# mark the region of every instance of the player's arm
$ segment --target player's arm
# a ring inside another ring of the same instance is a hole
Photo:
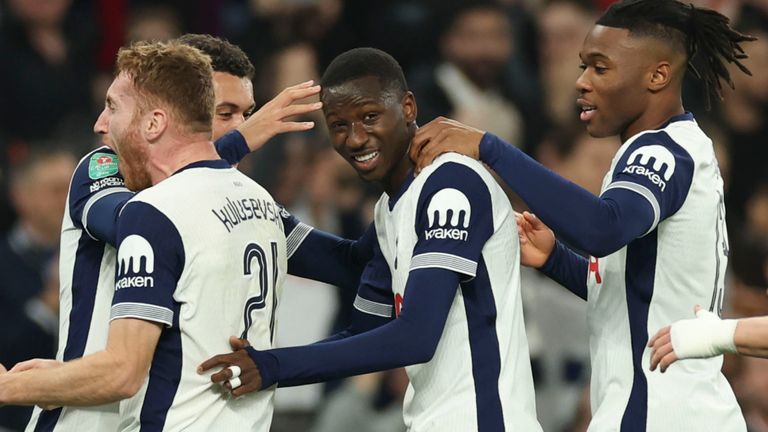
[[[67,406],[87,406],[98,405],[116,401],[133,396],[144,383],[161,331],[160,324],[134,319],[114,320],[110,325],[107,346],[105,350],[70,362],[62,363],[57,366],[17,372],[0,374],[0,404],[27,405],[38,405],[46,407]]]
[[[306,346],[261,351],[245,348],[259,371],[232,393],[237,395],[271,386],[276,383],[282,386],[303,384],[400,367],[430,361],[436,350],[462,277],[474,277],[481,261],[482,248],[493,231],[490,195],[482,179],[472,169],[453,163],[447,163],[434,172],[423,187],[417,210],[416,232],[419,237],[410,264],[410,272],[405,288],[402,307],[398,318],[376,329],[339,340]],[[458,208],[464,210],[462,218],[456,223],[467,228],[467,235],[461,239],[441,239],[427,234],[429,227],[428,206],[434,196],[445,189],[463,194],[471,208],[463,207],[464,202],[442,201],[446,195],[456,198],[456,193],[442,194],[438,205],[456,205],[456,216],[459,217]],[[223,371],[211,378],[225,380],[228,372]]]
[[[377,243],[373,243],[374,255],[366,265],[359,279],[360,283],[354,303],[350,326],[342,331],[314,344],[319,345],[348,338],[385,325],[394,318],[395,311],[391,289],[391,274]],[[198,370],[201,373],[215,367],[236,365],[242,370],[239,377],[244,384],[239,389],[235,389],[234,394],[239,395],[258,390],[260,385],[260,374],[257,366],[242,345],[233,346],[234,352],[215,356],[201,364]],[[308,378],[298,378],[282,380],[281,385],[287,386],[307,384],[313,382],[314,375]],[[215,382],[223,382],[232,378],[231,371],[226,368],[212,375],[211,379]]]
[[[652,134],[644,134],[630,146],[616,165],[611,184],[600,197],[596,197],[586,190],[554,173],[511,145],[491,134],[474,129],[452,120],[439,118],[418,130],[411,149],[411,154],[420,167],[429,163],[438,155],[447,151],[456,151],[479,159],[491,166],[513,190],[518,193],[534,212],[566,242],[594,256],[601,257],[616,251],[634,239],[650,233],[660,221],[673,214],[682,206],[692,181],[693,161],[689,154],[679,145]],[[650,167],[653,162],[656,171],[645,170],[646,176],[627,168],[633,162],[628,160],[639,147],[664,147],[652,163],[647,160],[652,152],[636,157]]]
[[[300,122],[284,121],[290,117],[310,113],[323,107],[320,102],[303,104],[296,104],[299,100],[317,95],[320,90],[320,86],[314,86],[312,80],[300,84],[288,87],[254,113],[234,130],[227,133],[214,143],[219,155],[233,165],[237,164],[250,152],[258,150],[270,139],[278,134],[297,131],[304,131],[314,127],[314,122]]]
[[[183,267],[183,247],[177,231],[167,218],[153,207],[143,202],[126,203],[118,228],[118,249],[119,269],[113,302],[107,347],[104,351],[52,367],[5,374],[0,377],[0,402],[8,403],[37,404],[47,406],[74,405],[96,405],[123,399],[136,393],[143,384],[164,325],[172,326],[178,309],[172,297]]]
[[[707,358],[716,356],[726,353],[737,353],[749,356],[768,358],[768,317],[758,317],[738,319],[721,319],[715,314],[695,306],[696,318],[678,321],[662,329],[649,341],[648,346],[652,349],[650,367],[654,371],[658,366],[663,373],[673,363],[678,360],[693,358]]]
[[[586,301],[588,292],[586,283],[588,270],[588,264],[585,258],[577,254],[556,239],[553,232],[533,214],[526,211],[521,214],[516,212],[516,218],[520,243],[521,265],[539,269],[543,273]]]
[[[374,246],[377,242],[375,227],[372,223],[363,235],[357,240],[344,239],[336,235],[321,231],[301,222],[294,216],[282,208],[281,215],[286,236],[288,263],[288,273],[292,275],[307,278],[351,290],[357,289],[361,274],[366,264],[373,256]]]
[[[81,228],[91,237],[97,240],[105,242],[114,246],[116,242],[118,218],[125,203],[133,197],[134,193],[126,188],[122,176],[118,171],[118,157],[116,153],[107,147],[103,147],[83,158],[78,165],[73,175],[68,198],[69,215],[75,226]]]

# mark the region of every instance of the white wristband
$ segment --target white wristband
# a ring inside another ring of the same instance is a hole
[[[734,335],[736,328],[737,320],[722,320],[715,314],[702,309],[697,314],[697,318],[679,321],[671,325],[671,341],[675,353],[679,359],[694,358],[704,358],[713,357],[728,352],[735,353],[736,349],[734,341]]]

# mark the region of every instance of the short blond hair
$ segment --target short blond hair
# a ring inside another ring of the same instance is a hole
[[[143,111],[161,106],[167,109],[172,117],[180,123],[180,128],[192,133],[211,132],[215,98],[210,57],[196,48],[173,41],[165,42],[153,42],[139,41],[119,50],[117,60],[117,75],[124,73],[130,78],[138,94],[139,109]]]

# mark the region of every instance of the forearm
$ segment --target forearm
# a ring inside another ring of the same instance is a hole
[[[645,233],[653,219],[650,206],[645,203],[630,200],[631,209],[612,199],[614,195],[635,198],[630,191],[623,191],[612,194],[612,198],[601,198],[558,175],[537,162],[518,149],[508,144],[491,134],[486,133],[480,144],[480,159],[494,169],[497,173],[528,205],[532,211],[560,237],[573,246],[594,256],[604,256],[619,249],[635,238]]]
[[[586,283],[588,268],[588,261],[583,257],[577,254],[558,241],[548,259],[540,269],[540,271],[569,290],[584,300],[587,300],[587,287]]]
[[[408,285],[418,286],[406,298],[402,314],[399,318],[371,331],[334,341],[299,347],[283,348],[260,352],[250,350],[250,354],[262,373],[263,388],[268,387],[276,382],[283,386],[299,385],[395,368],[430,361],[438,343],[459,282],[457,274],[445,270],[423,269],[412,272]]]
[[[83,358],[65,363],[58,367],[46,369],[36,369],[22,372],[5,374],[0,381],[0,391],[2,395],[2,404],[54,406],[88,406],[99,405],[120,400],[132,396],[140,386],[132,376],[129,366],[116,355],[103,351]]]
[[[288,270],[289,274],[314,280],[329,284],[345,289],[356,290],[358,285],[363,268],[371,254],[360,250],[364,246],[358,241],[344,239],[329,233],[312,229],[304,240],[290,257],[288,263]]]
[[[768,317],[741,318],[738,322],[734,336],[734,341],[738,352],[743,355],[758,357],[768,358]]]

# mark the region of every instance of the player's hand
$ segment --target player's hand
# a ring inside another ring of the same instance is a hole
[[[63,364],[63,362],[51,359],[41,359],[37,358],[17,363],[9,372],[14,373],[21,372],[34,369],[47,369],[57,367]]]
[[[415,172],[417,173],[430,164],[440,155],[447,152],[456,152],[479,160],[479,144],[485,132],[465,125],[456,121],[442,117],[438,117],[417,130],[410,147],[409,153],[410,157],[415,164]]]
[[[547,261],[555,245],[555,236],[552,230],[533,214],[526,211],[522,213],[515,213],[520,244],[521,258],[521,264],[528,267],[539,268]]]
[[[651,349],[651,355],[650,370],[653,371],[660,366],[660,371],[663,373],[673,363],[678,360],[678,358],[673,349],[671,337],[671,326],[666,326],[657,332],[657,334],[649,341],[648,345]]]
[[[674,349],[672,338],[672,324],[659,330],[655,336],[649,341],[647,346],[651,348],[651,355],[650,370],[653,371],[659,366],[662,373],[666,371],[669,366],[680,359]],[[702,309],[698,304],[694,308],[694,313],[699,317]],[[677,322],[690,321],[696,321],[694,320],[685,320]],[[703,317],[698,318],[699,319],[708,319]]]
[[[236,128],[244,137],[250,150],[254,151],[260,148],[271,138],[282,133],[310,130],[315,126],[313,121],[300,122],[286,121],[288,117],[305,114],[319,110],[322,106],[321,102],[301,104],[295,103],[299,100],[319,94],[321,87],[310,80],[306,82],[286,88],[274,98],[268,102]]]
[[[212,357],[201,364],[198,368],[198,373],[202,373],[216,367],[222,367],[221,371],[214,373],[211,377],[211,381],[220,384],[229,390],[233,396],[239,396],[261,390],[261,376],[258,368],[244,348],[249,346],[248,341],[231,336],[229,341],[234,352],[227,354],[222,354]],[[240,368],[240,375],[237,377],[233,377],[231,366],[236,366]],[[232,378],[238,378],[241,384],[233,389],[231,383]]]

